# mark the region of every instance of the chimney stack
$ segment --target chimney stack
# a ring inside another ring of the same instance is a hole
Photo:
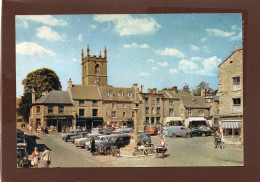
[[[70,77],[68,83],[68,88],[72,88],[72,81]]]
[[[203,87],[201,90],[201,96],[205,97],[205,89]]]
[[[35,91],[33,87],[32,92],[32,103],[35,103]]]
[[[177,95],[177,86],[173,86],[172,89]]]
[[[235,46],[235,51],[239,50],[238,49],[238,46]]]
[[[153,88],[153,94],[156,94],[157,92],[157,88]]]
[[[152,93],[152,89],[150,88],[148,88],[147,91],[148,93]]]

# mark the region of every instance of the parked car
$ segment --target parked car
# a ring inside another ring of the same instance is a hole
[[[24,146],[17,146],[17,167],[28,167],[29,162],[28,161],[28,154],[26,150],[26,147]]]
[[[145,133],[149,133],[153,135],[157,135],[158,131],[158,129],[156,125],[147,125],[145,131]]]
[[[145,133],[141,132],[139,133],[138,134],[138,138],[140,136],[142,140],[143,143],[149,146],[153,145],[152,144],[151,139],[151,137],[149,133]]]
[[[98,146],[96,145],[103,141],[105,140],[109,140],[107,139],[111,137],[115,135],[101,135],[99,136],[98,136],[94,138],[95,140],[95,145]],[[85,148],[88,150],[90,150],[91,146],[90,140],[87,140],[85,143]]]
[[[193,135],[205,137],[206,136],[210,136],[212,133],[212,129],[210,127],[206,126],[202,125],[204,126],[195,127],[191,127],[192,135],[195,136]]]
[[[71,136],[75,136],[79,134],[79,133],[83,131],[79,130],[72,130],[68,133],[65,133],[61,134],[62,139],[66,141],[67,142],[70,138]]]
[[[183,136],[188,138],[192,137],[192,133],[190,129],[185,127],[186,126],[170,126],[166,128],[164,128],[163,133],[166,136],[175,137],[179,136]]]
[[[24,132],[18,129],[17,130],[17,138],[24,138]]]
[[[121,127],[115,130],[115,132],[120,133],[129,133],[134,131],[133,128],[129,128],[126,126],[121,126]]]
[[[105,140],[97,144],[97,152],[101,154],[105,154],[107,155],[111,153],[110,150],[112,146],[116,146],[117,148],[124,147],[124,146],[129,144],[131,136],[127,134],[116,134],[118,135],[113,135],[113,136],[108,138],[108,140]]]
[[[88,134],[90,133],[88,132],[82,131],[84,132],[78,132],[80,133],[74,136],[71,136],[69,140],[67,141],[71,141],[73,144],[75,141],[75,139],[79,138],[83,138],[84,137]]]
[[[86,145],[84,144],[87,142],[89,142],[92,137],[96,138],[97,137],[101,135],[102,134],[87,134],[85,137],[77,139],[75,139],[75,145],[81,147],[81,148],[85,148]]]
[[[17,138],[17,146],[24,146],[26,149],[27,145],[27,141],[26,143],[25,139],[21,138]]]

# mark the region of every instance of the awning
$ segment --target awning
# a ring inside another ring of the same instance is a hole
[[[224,129],[236,129],[241,128],[240,122],[223,122],[221,127]]]

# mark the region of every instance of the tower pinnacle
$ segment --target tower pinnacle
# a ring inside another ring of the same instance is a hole
[[[89,57],[90,54],[89,43],[87,46],[87,54]]]

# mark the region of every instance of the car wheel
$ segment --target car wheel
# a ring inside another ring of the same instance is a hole
[[[206,136],[204,132],[202,135],[202,137],[205,137]]]
[[[174,138],[176,138],[176,134],[174,133],[173,132],[171,136]]]
[[[188,132],[186,135],[187,138],[190,138],[191,136],[190,132],[189,134]]]

